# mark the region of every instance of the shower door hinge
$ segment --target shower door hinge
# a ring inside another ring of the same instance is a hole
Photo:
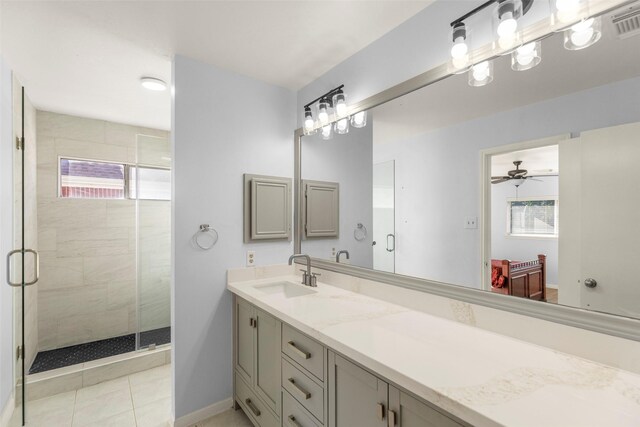
[[[21,346],[17,346],[16,351],[16,360],[18,360],[22,358],[24,356],[23,351],[23,347]]]
[[[24,138],[16,137],[16,146],[17,150],[21,150],[24,149]]]

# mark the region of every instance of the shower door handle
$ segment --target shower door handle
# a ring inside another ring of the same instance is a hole
[[[11,281],[11,257],[16,254],[21,253],[30,253],[34,254],[34,278],[32,281],[24,283],[25,286],[29,286],[34,284],[38,282],[40,273],[39,268],[39,253],[32,249],[27,249],[23,250],[17,249],[11,251],[7,253],[6,262],[6,268],[7,274],[6,279],[8,284],[13,287],[18,287],[22,286],[22,282],[18,282],[16,283]],[[24,255],[23,257],[23,263],[24,261]]]
[[[388,234],[387,237],[387,241],[386,250],[389,252],[393,252],[395,249],[395,235],[393,234]],[[389,240],[390,236],[392,238],[392,242],[393,246],[391,248],[389,245]]]
[[[31,249],[25,249],[24,253],[28,252],[33,254],[34,256],[34,277],[32,281],[28,282],[25,283],[25,286],[29,286],[37,283],[39,279],[40,272],[39,265],[39,255],[38,251]]]

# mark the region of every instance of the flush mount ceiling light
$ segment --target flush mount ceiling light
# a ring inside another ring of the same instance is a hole
[[[511,68],[515,71],[522,71],[530,69],[538,65],[541,61],[541,41],[536,41],[534,42],[528,43],[514,50],[512,54]]]
[[[589,18],[582,21],[571,26],[569,29],[565,30],[564,37],[564,47],[569,50],[580,50],[591,46],[600,40],[602,34],[601,31],[601,17],[596,17],[594,18]]]
[[[167,89],[167,84],[162,80],[157,78],[149,77],[142,77],[140,80],[142,86],[148,90],[159,91],[163,91]]]

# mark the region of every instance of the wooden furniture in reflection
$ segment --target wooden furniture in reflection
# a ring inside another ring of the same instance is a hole
[[[499,281],[492,282],[492,292],[500,293],[537,300],[546,301],[546,255],[540,254],[537,259],[528,261],[492,260],[492,272],[494,276],[497,270],[498,275],[505,278]]]

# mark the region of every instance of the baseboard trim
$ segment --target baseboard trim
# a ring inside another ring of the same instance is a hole
[[[0,427],[4,427],[8,426],[13,415],[15,407],[15,397],[13,392],[12,392],[7,402],[0,415]]]
[[[179,418],[174,421],[174,427],[188,427],[194,424],[221,413],[232,408],[233,404],[233,398],[230,397],[223,400],[188,414]]]

